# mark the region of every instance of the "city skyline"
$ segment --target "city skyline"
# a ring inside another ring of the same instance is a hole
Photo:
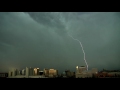
[[[67,70],[76,71],[75,66],[86,66],[85,62],[84,61],[84,56],[81,48],[79,42],[76,41],[69,37],[68,33],[73,37],[81,41],[82,45],[84,48],[86,59],[87,62],[89,67],[88,70],[90,70],[93,68],[97,68],[98,70],[102,70],[103,68],[111,70],[116,69],[120,69],[120,58],[119,54],[120,52],[119,48],[120,44],[119,36],[120,30],[120,13],[118,12],[0,12],[0,72],[6,72],[10,70],[12,68],[16,68],[21,69],[27,66],[28,67],[39,67],[43,69],[44,68],[54,68],[58,70],[61,72],[65,70]]]
[[[27,69],[21,69],[21,70],[14,68],[11,69],[8,73],[6,72],[7,73],[4,72],[0,73],[0,78],[119,78],[120,76],[120,70],[109,70],[103,69],[102,71],[98,71],[98,69],[96,68],[92,68],[91,70],[87,70],[87,67],[83,66],[76,66],[76,71],[74,72],[69,71],[71,70],[65,70],[64,72],[60,73],[58,73],[59,71],[55,69],[46,69],[44,68],[43,70],[39,68],[27,67],[25,68]]]

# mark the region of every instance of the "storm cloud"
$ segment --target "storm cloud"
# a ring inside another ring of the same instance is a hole
[[[11,68],[15,68],[22,69],[26,67],[38,67],[42,70],[45,68],[53,68],[58,69],[59,72],[62,72],[67,69],[74,71],[76,66],[85,66],[84,57],[82,50],[79,43],[71,38],[68,34],[81,41],[82,44],[86,55],[86,59],[89,66],[89,69],[93,68],[97,68],[100,70],[104,68],[107,69],[120,69],[120,54],[119,56],[120,50],[119,48],[120,44],[120,13],[118,12],[0,12],[0,70],[1,72],[10,70]]]

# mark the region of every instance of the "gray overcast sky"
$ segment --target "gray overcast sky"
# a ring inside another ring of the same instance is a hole
[[[75,71],[75,67],[78,65],[79,66],[85,66],[84,57],[84,53],[83,55],[82,49],[79,43],[71,38],[68,34],[72,35],[75,38],[81,41],[82,45],[83,45],[86,56],[86,60],[89,66],[89,70],[92,68],[97,68],[100,70],[104,68],[107,69],[120,69],[120,47],[119,49],[120,43],[120,13],[118,12],[0,12],[0,70],[1,72],[10,70],[11,68],[15,68],[22,69],[26,67],[38,67],[42,70],[45,68],[53,68],[58,69],[60,73],[61,72],[67,69],[70,69],[71,71]]]

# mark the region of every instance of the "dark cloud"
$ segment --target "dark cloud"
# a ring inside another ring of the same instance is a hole
[[[56,12],[33,12],[35,13],[31,12],[28,12],[28,13],[30,16],[32,18],[40,24],[41,24],[47,27],[48,28],[52,28],[57,34],[61,35],[65,33],[66,33],[65,26],[61,21],[60,19],[63,17],[60,17],[60,14]]]
[[[120,45],[119,35],[120,31],[119,32],[120,26],[120,19],[119,15],[120,13],[116,12],[73,12],[75,13],[69,12],[15,12],[1,12],[0,15],[0,71],[6,71],[14,67],[17,68],[33,67],[38,67],[42,69],[45,68],[55,68],[59,70],[61,72],[67,69],[74,71],[75,71],[76,64],[77,65],[81,66],[86,64],[85,63],[83,57],[83,53],[81,48],[78,42],[73,40],[72,38],[67,35],[69,34],[73,36],[73,37],[78,39],[82,42],[86,55],[86,59],[88,63],[90,69],[95,67],[99,69],[99,70],[104,68],[109,69],[119,69],[120,57],[119,55],[120,51],[119,47]]]

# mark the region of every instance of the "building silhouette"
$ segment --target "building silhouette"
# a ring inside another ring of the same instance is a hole
[[[39,70],[41,69],[37,68],[34,68],[34,75],[39,75]]]

